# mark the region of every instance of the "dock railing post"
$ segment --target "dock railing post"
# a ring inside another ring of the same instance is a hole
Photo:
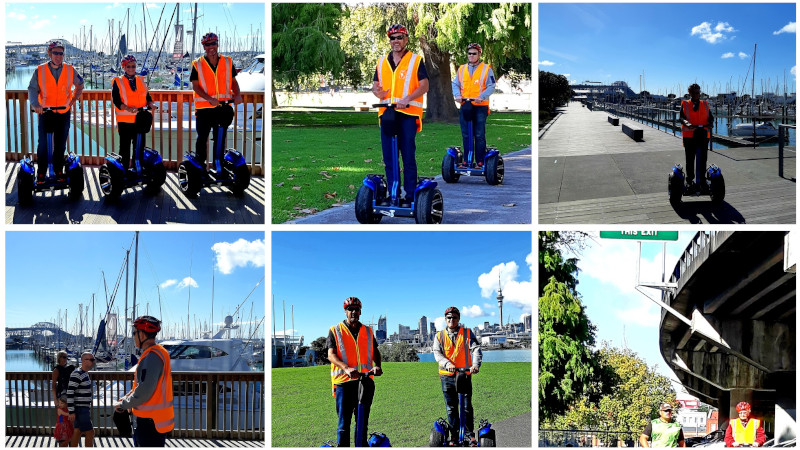
[[[779,143],[779,177],[784,178],[784,138],[785,128],[783,125],[779,125],[779,131],[778,135]]]

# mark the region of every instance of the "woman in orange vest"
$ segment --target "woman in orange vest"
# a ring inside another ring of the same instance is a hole
[[[433,355],[439,366],[439,374],[446,405],[448,423],[451,430],[455,430],[451,435],[452,444],[457,444],[460,420],[465,421],[466,437],[470,442],[470,446],[478,446],[474,434],[474,416],[472,402],[472,390],[471,375],[478,374],[481,364],[482,354],[479,342],[470,329],[459,326],[460,316],[460,311],[453,305],[445,310],[446,328],[437,334],[433,344]],[[456,389],[456,373],[458,369],[467,369],[466,417],[459,417],[459,406],[458,393]]]
[[[136,75],[137,61],[133,55],[126,55],[121,61],[121,65],[124,71],[123,75],[112,80],[112,99],[115,109],[118,133],[120,138],[119,147],[119,153],[122,158],[122,163],[125,170],[129,169],[131,157],[131,146],[139,130],[136,123],[137,117],[137,108],[147,106],[153,108],[153,102],[143,78]],[[145,133],[149,132],[152,118],[147,124]]]
[[[415,141],[416,133],[422,130],[423,98],[429,87],[428,76],[422,57],[409,51],[406,47],[408,43],[408,30],[403,25],[394,24],[387,31],[392,51],[378,61],[373,81],[372,93],[381,100],[382,104],[397,104],[395,123],[397,134],[397,144],[403,160],[403,185],[405,196],[400,203],[400,207],[410,207],[417,184],[416,145]],[[379,108],[379,120],[381,124],[381,143],[387,183],[390,187],[395,182],[390,162],[393,158],[392,139],[395,130],[385,127],[380,118],[388,108]]]
[[[736,407],[738,418],[732,419],[725,433],[725,441],[726,447],[738,447],[744,444],[756,447],[762,446],[766,441],[766,436],[764,431],[762,422],[758,419],[750,418],[751,408],[750,404],[746,402],[739,402]]]
[[[161,328],[159,320],[151,316],[141,316],[133,322],[133,337],[135,346],[142,350],[136,369],[132,390],[114,405],[116,411],[132,410],[136,420],[134,435],[134,444],[139,447],[164,447],[166,433],[174,429],[173,387],[169,354],[165,348],[154,341]]]
[[[695,83],[690,86],[688,90],[692,100],[681,100],[680,118],[682,126],[682,132],[686,161],[686,182],[689,193],[695,192],[699,189],[703,193],[707,193],[708,187],[702,178],[705,174],[708,148],[708,139],[713,127],[713,117],[707,101],[700,100],[701,89],[699,85]],[[695,171],[695,158],[697,158],[697,171]],[[700,124],[704,128],[697,128]]]
[[[348,297],[344,302],[345,320],[330,328],[326,344],[328,351],[328,358],[331,363],[331,381],[338,415],[337,446],[346,447],[350,446],[350,425],[358,404],[359,373],[371,373],[370,377],[364,384],[367,391],[363,397],[361,405],[364,412],[364,424],[361,442],[367,443],[368,418],[374,392],[374,384],[371,379],[373,375],[378,376],[382,374],[380,353],[371,327],[366,326],[359,322],[362,304],[358,297]]]
[[[452,83],[452,92],[456,101],[460,103],[466,98],[473,99],[473,108],[475,112],[475,125],[473,129],[475,145],[475,160],[477,167],[482,167],[486,150],[486,138],[485,134],[486,122],[489,112],[489,97],[495,90],[495,77],[490,65],[481,61],[482,49],[478,43],[470,43],[467,47],[467,57],[468,63],[460,66]],[[463,148],[467,150],[470,137],[467,128],[467,123],[462,114],[459,114]]]
[[[56,178],[60,181],[64,180],[63,169],[63,160],[70,125],[71,107],[79,98],[83,90],[84,80],[72,65],[64,63],[65,46],[57,39],[48,44],[48,54],[50,61],[37,67],[34,71],[28,87],[28,97],[35,112],[40,115],[38,126],[37,163],[38,167],[37,182],[43,185],[49,163],[45,125],[42,114],[43,108],[50,107],[66,106],[66,109],[53,111],[48,120],[52,120],[55,131],[53,138],[53,159],[52,163]]]

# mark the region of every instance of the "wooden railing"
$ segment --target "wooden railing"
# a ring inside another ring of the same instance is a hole
[[[67,144],[67,148],[79,155],[82,163],[90,165],[101,165],[107,153],[118,152],[118,138],[116,130],[116,121],[110,90],[84,90],[80,99],[71,110],[72,120]],[[194,151],[196,139],[192,91],[152,90],[150,94],[159,109],[155,111],[153,128],[147,139],[147,145],[160,152],[168,169],[175,170],[185,154]],[[227,145],[241,151],[245,157],[253,175],[265,175],[265,155],[263,133],[265,127],[264,92],[259,92],[242,93],[243,105],[234,118],[233,126],[228,130]],[[27,90],[7,90],[5,95],[6,103],[6,160],[18,161],[28,154],[34,154],[38,138],[35,123],[35,113],[30,109]]]
[[[173,382],[175,417],[175,428],[166,436],[173,438],[240,439],[265,440],[265,375],[259,372],[172,372]],[[53,402],[51,386],[52,372],[6,372],[6,436],[17,435],[53,435],[56,417],[56,409]],[[133,372],[111,371],[91,371],[95,400],[92,410],[92,419],[96,436],[117,435],[113,420],[113,404],[129,390],[133,379]],[[214,391],[219,395],[205,395]]]

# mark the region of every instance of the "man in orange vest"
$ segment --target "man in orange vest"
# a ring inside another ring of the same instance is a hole
[[[37,184],[43,184],[47,173],[48,164],[52,163],[56,178],[60,181],[64,181],[65,177],[63,173],[63,158],[66,147],[70,123],[70,113],[72,105],[78,100],[83,90],[84,80],[72,65],[64,63],[65,46],[57,39],[48,44],[48,54],[50,61],[37,67],[34,71],[28,87],[28,97],[35,112],[40,115],[38,122],[37,167]],[[56,114],[49,114],[48,120],[52,121],[49,125],[54,129],[52,161],[48,161],[47,134],[42,114],[44,108],[65,106],[67,109],[52,111]]]
[[[173,387],[169,354],[165,348],[154,341],[160,329],[161,321],[147,314],[136,319],[133,324],[133,339],[136,347],[142,350],[136,369],[132,390],[114,405],[116,411],[131,410],[136,418],[134,437],[134,445],[140,447],[164,447],[166,433],[174,429]]]
[[[680,118],[682,126],[682,132],[686,161],[686,182],[689,193],[695,192],[708,193],[708,187],[703,178],[705,173],[708,149],[708,140],[713,127],[713,117],[707,101],[700,100],[701,89],[699,85],[695,83],[690,86],[688,90],[691,100],[681,100]],[[697,158],[697,171],[695,171],[695,158]]]
[[[351,420],[358,407],[359,378],[361,373],[369,373],[370,377],[364,380],[365,391],[361,401],[364,419],[363,434],[359,437],[366,447],[369,413],[374,393],[373,375],[378,376],[382,374],[380,352],[372,328],[359,322],[362,304],[358,297],[348,297],[344,302],[345,320],[331,327],[327,338],[328,358],[331,363],[331,379],[338,417],[337,440],[338,447],[346,447],[350,445],[349,435]]]
[[[237,72],[231,57],[225,56],[218,53],[218,36],[214,33],[207,33],[200,39],[205,51],[205,55],[193,61],[190,79],[192,83],[196,122],[197,138],[195,148],[195,153],[199,162],[204,165],[207,153],[208,136],[214,126],[219,123],[227,128],[232,123],[234,115],[233,108],[229,105],[224,105],[218,108],[220,101],[233,99],[235,104],[243,103],[238,83],[235,78]]]
[[[438,332],[433,344],[433,355],[439,366],[439,374],[446,405],[448,423],[452,431],[451,436],[451,444],[457,444],[460,421],[465,421],[466,436],[469,441],[470,446],[478,446],[474,434],[474,418],[472,402],[472,389],[471,376],[478,373],[481,365],[482,355],[480,344],[471,329],[460,326],[460,311],[454,305],[445,310],[446,329]],[[466,380],[466,417],[459,417],[459,401],[456,386],[456,373],[459,369],[468,369]]]
[[[421,56],[407,50],[408,38],[408,31],[404,25],[394,24],[387,31],[392,51],[378,61],[373,81],[372,93],[381,100],[382,104],[397,104],[394,126],[385,126],[381,118],[388,108],[379,108],[379,118],[381,129],[381,141],[387,184],[391,187],[395,182],[390,162],[393,158],[392,139],[395,129],[397,134],[397,144],[403,160],[403,186],[406,195],[400,202],[400,206],[409,207],[414,198],[414,192],[417,184],[416,145],[415,141],[416,133],[422,130],[423,98],[429,87],[428,75]]]
[[[122,158],[122,164],[126,171],[130,165],[131,146],[140,130],[136,123],[138,108],[147,106],[152,108],[154,104],[143,78],[136,75],[137,61],[133,55],[126,55],[121,61],[121,65],[124,71],[123,75],[112,80],[112,99],[115,109],[118,133],[120,138],[119,147],[119,152]],[[147,124],[147,129],[142,131],[149,132],[152,119]]]
[[[468,63],[460,66],[452,83],[452,92],[456,101],[460,103],[466,98],[473,99],[473,108],[475,112],[475,118],[473,130],[475,146],[474,151],[474,161],[478,167],[482,167],[486,149],[486,138],[485,134],[486,122],[489,112],[489,97],[495,90],[495,77],[490,65],[481,61],[482,49],[478,43],[470,43],[467,47],[467,57]],[[463,149],[467,150],[470,137],[468,132],[467,123],[462,114],[459,115],[462,138]]]
[[[738,447],[742,445],[750,445],[754,447],[758,447],[763,446],[766,441],[766,436],[763,428],[763,424],[759,419],[750,418],[751,406],[748,402],[739,402],[736,407],[738,418],[731,420],[725,434],[725,441],[726,447]]]

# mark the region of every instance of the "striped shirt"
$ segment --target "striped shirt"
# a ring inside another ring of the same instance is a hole
[[[68,409],[71,414],[75,413],[75,407],[91,407],[92,403],[92,382],[88,372],[83,371],[80,367],[73,371],[70,377],[66,393]]]

